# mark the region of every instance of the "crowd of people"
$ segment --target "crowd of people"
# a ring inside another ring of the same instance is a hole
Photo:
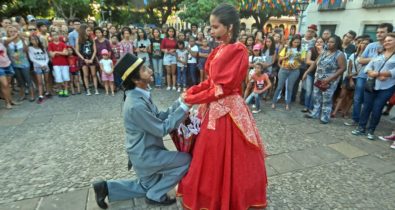
[[[210,35],[210,27],[199,28],[195,23],[190,28],[179,30],[165,25],[161,28],[126,26],[117,26],[107,22],[99,26],[92,20],[84,22],[78,19],[69,20],[55,19],[50,26],[29,15],[26,22],[24,17],[2,18],[0,30],[0,71],[1,95],[8,110],[26,100],[40,104],[54,95],[63,97],[83,93],[90,97],[92,87],[94,95],[100,94],[99,88],[103,88],[106,95],[114,95],[123,79],[114,76],[113,69],[118,60],[129,52],[144,60],[146,66],[150,66],[154,72],[154,81],[151,88],[164,88],[169,91],[185,92],[187,88],[204,81],[209,70],[204,67],[209,54],[220,44]],[[392,53],[395,47],[392,23],[384,23],[378,26],[375,43],[369,35],[358,35],[352,30],[340,37],[327,30],[322,31],[322,36],[318,36],[318,29],[316,25],[310,25],[303,35],[297,34],[295,28],[291,28],[290,33],[285,35],[281,28],[275,28],[270,33],[256,29],[248,30],[242,27],[237,40],[246,46],[249,52],[249,72],[243,83],[243,95],[247,103],[252,105],[252,113],[261,113],[261,100],[271,100],[271,108],[276,110],[278,101],[284,96],[285,109],[289,111],[298,94],[306,118],[319,119],[324,125],[339,115],[346,117],[351,113],[352,120],[344,125],[358,127],[352,133],[356,135],[366,135],[370,139],[375,139],[374,132],[379,123],[382,114],[388,114],[393,105],[390,99],[394,92],[395,84],[395,57]],[[12,100],[13,89],[20,91],[18,100]],[[379,139],[395,141],[395,133]],[[365,86],[373,82],[373,88],[370,92]],[[387,110],[382,111],[387,104]],[[390,147],[395,148],[395,143]]]

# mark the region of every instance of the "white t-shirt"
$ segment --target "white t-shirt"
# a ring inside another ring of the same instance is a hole
[[[35,68],[36,67],[46,66],[48,65],[49,59],[47,52],[44,51],[39,48],[34,48],[33,46],[29,46],[28,51],[29,57],[32,62]]]
[[[112,67],[113,63],[111,59],[101,59],[100,62],[101,65],[102,63],[104,72],[108,74],[112,72]]]
[[[177,58],[179,60],[181,60],[186,61],[188,56],[188,51],[186,49],[182,50],[178,49],[176,50]],[[180,67],[184,67],[186,66],[182,63],[178,61],[177,60],[177,66]]]
[[[188,54],[188,62],[186,63],[191,64],[197,63],[197,61],[196,57],[194,57],[190,54]],[[196,52],[200,51],[199,50],[198,46],[196,45],[194,45],[191,49],[191,51]]]

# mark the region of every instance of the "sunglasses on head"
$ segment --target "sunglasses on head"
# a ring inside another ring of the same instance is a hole
[[[38,29],[34,28],[30,28],[27,30],[32,31],[36,31]]]

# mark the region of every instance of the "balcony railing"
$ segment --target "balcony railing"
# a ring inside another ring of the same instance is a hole
[[[395,0],[363,0],[362,8],[373,8],[390,7],[395,7]]]
[[[323,3],[319,5],[318,10],[319,11],[328,11],[345,10],[346,8],[346,1],[335,1],[334,5],[333,3],[332,5],[331,1],[324,1]]]

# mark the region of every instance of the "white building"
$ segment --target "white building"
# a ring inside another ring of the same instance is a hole
[[[337,35],[342,36],[350,30],[355,31],[358,35],[365,34],[369,34],[375,40],[375,33],[378,25],[385,22],[395,24],[395,0],[352,0],[338,1],[333,5],[330,4],[328,0],[326,5],[323,3],[319,5],[315,3],[311,3],[305,12],[305,16],[303,19],[301,27],[303,32],[307,30],[308,25],[313,24],[317,24],[320,35],[324,29],[328,29]]]

